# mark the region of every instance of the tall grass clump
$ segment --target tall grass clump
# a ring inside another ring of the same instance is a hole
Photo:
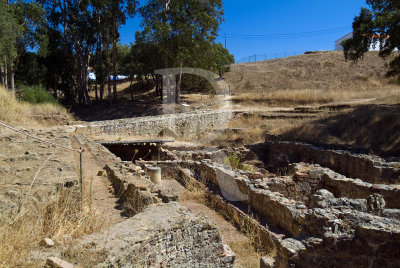
[[[22,123],[27,120],[29,113],[29,104],[27,103],[20,102],[16,99],[11,91],[7,90],[3,87],[0,86],[0,121],[11,123],[11,122],[15,122]]]
[[[0,121],[7,123],[22,125],[29,125],[31,126],[37,124],[36,118],[41,117],[50,117],[53,115],[62,115],[70,119],[66,109],[59,104],[54,98],[43,89],[28,87],[22,88],[19,93],[19,100],[11,91],[0,86]]]
[[[81,236],[97,231],[101,228],[101,224],[96,222],[94,213],[88,209],[81,210],[79,194],[75,189],[62,189],[54,196],[49,200],[44,200],[37,202],[30,202],[26,208],[22,208],[22,212],[14,211],[8,217],[0,218],[0,267],[43,267],[43,261],[42,256],[44,251],[44,247],[40,245],[43,238],[48,237],[54,240],[57,246],[66,246]]]

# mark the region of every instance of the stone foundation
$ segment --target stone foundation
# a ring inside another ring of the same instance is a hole
[[[311,163],[315,163],[351,178],[360,179],[367,182],[381,184],[389,184],[400,183],[400,168],[393,163],[387,162],[383,159],[376,156],[372,156],[363,154],[355,154],[347,151],[333,150],[327,148],[319,147],[304,143],[280,141],[270,141],[254,146],[249,146],[250,149],[258,154],[261,160],[266,163],[268,169],[276,173],[279,169],[287,167],[288,164],[302,162]]]

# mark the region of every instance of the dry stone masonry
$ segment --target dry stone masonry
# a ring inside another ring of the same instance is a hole
[[[94,250],[105,247],[108,255],[104,262],[96,264],[95,267],[222,267],[233,267],[235,257],[229,247],[222,243],[218,229],[205,219],[193,215],[186,209],[175,203],[148,206],[142,213],[140,213],[129,219],[106,230],[100,234],[92,235],[85,238],[81,242],[86,248],[90,248]]]
[[[103,134],[112,135],[128,135],[128,133],[133,136],[153,137],[164,136],[172,136],[187,139],[197,139],[203,134],[216,127],[221,127],[229,122],[232,117],[232,112],[228,111],[199,111],[197,112],[182,114],[170,114],[166,115],[124,119],[94,122],[77,127],[77,132],[82,134],[97,135]]]
[[[378,157],[316,147],[308,144],[289,142],[268,142],[243,149],[194,148],[164,147],[164,154],[169,160],[149,163],[167,168],[175,167],[177,176],[188,178],[208,186],[208,199],[213,201],[213,207],[239,226],[246,216],[252,216],[252,224],[258,228],[258,236],[264,247],[269,249],[273,256],[260,259],[262,267],[396,267],[400,265],[398,255],[400,251],[400,211],[399,207],[400,193],[398,163],[386,161]],[[233,170],[226,163],[227,156],[234,154],[244,164],[250,164],[256,167],[256,171],[240,170]],[[240,202],[233,202],[225,197],[224,191],[233,196],[247,197]]]
[[[130,218],[101,232],[86,237],[79,242],[85,250],[93,251],[104,250],[106,255],[105,260],[100,263],[92,263],[96,267],[233,267],[235,256],[228,246],[223,243],[218,229],[206,219],[192,215],[187,209],[181,206],[176,202],[178,198],[177,193],[172,192],[160,185],[153,183],[144,169],[130,162],[125,162],[112,154],[103,146],[80,134],[73,137],[77,142],[86,146],[99,165],[106,171],[109,180],[113,187],[115,194],[119,199],[124,215]]]

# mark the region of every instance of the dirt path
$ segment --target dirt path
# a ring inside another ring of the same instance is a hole
[[[85,145],[81,145],[75,139],[71,139],[72,148],[78,149],[81,147],[86,150],[83,154],[83,174],[84,196],[88,201],[100,221],[103,221],[106,226],[113,225],[126,219],[121,215],[121,211],[117,207],[117,203],[118,199],[110,192],[108,188],[110,184],[102,169],[96,162],[91,153]],[[79,166],[79,154],[75,153],[75,160]],[[103,174],[99,174],[100,170]]]

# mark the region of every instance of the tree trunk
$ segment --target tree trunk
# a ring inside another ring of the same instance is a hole
[[[4,85],[7,90],[8,87],[8,73],[7,71],[8,67],[9,66],[5,65],[4,70],[4,78],[5,82],[4,80]]]
[[[101,50],[101,30],[100,32],[101,19],[97,8],[94,8],[95,17],[97,22],[97,27],[96,34],[97,34],[96,38],[96,42],[95,61],[95,67],[93,71],[94,71],[95,77],[96,77],[94,82],[95,84],[95,100],[98,101],[98,92],[99,80],[98,78],[100,62],[99,61],[99,54]]]
[[[15,86],[14,81],[15,73],[15,69],[11,64],[10,67],[10,89],[13,93],[15,96]]]
[[[115,18],[113,18],[113,59],[113,100],[115,104],[117,101],[117,46],[116,25]]]
[[[100,86],[100,101],[102,101],[104,97],[104,89],[105,85],[103,82]]]
[[[133,88],[132,83],[133,85],[133,81],[131,78],[130,83],[130,93],[132,102],[134,102]]]
[[[77,80],[78,98],[78,103],[82,105],[85,104],[85,100],[83,90],[82,67],[82,52],[79,44],[76,41],[75,45],[76,53],[77,53],[76,58],[77,56],[76,63],[76,74]]]
[[[99,84],[95,83],[95,99],[97,102],[99,98],[98,97],[98,85]]]
[[[5,83],[4,74],[4,69],[1,65],[0,68],[0,81],[1,85],[5,86],[4,85]]]
[[[106,16],[106,21],[105,25],[106,29],[105,46],[104,46],[106,53],[106,69],[108,92],[108,100],[110,107],[112,103],[111,91],[111,87],[110,72],[111,74],[110,66],[109,47],[109,26],[108,19]]]
[[[171,103],[172,101],[171,80],[170,82],[170,78],[169,73],[167,70],[166,78],[165,80],[166,84],[162,86],[165,87],[167,95],[167,103]],[[169,64],[168,63],[168,56],[166,52],[164,54],[164,65],[165,69],[168,69]]]
[[[88,74],[87,69],[88,71],[89,58],[89,54],[88,47],[86,47],[84,57],[82,57],[83,62],[82,67],[83,82],[82,85],[85,98],[85,104],[89,106],[91,106],[91,102],[90,97],[88,93],[88,83],[87,78]]]

